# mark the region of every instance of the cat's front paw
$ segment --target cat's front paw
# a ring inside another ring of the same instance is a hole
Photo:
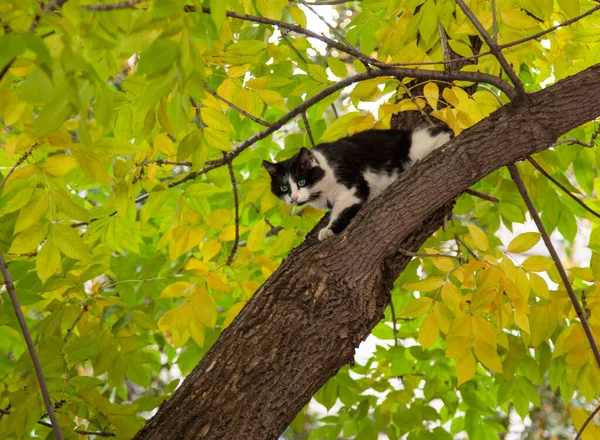
[[[334,235],[334,233],[329,227],[325,227],[327,228],[324,228],[319,231],[318,238],[321,242],[322,241]]]

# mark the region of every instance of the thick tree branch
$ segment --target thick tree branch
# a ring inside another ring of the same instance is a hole
[[[583,328],[595,358],[598,367],[600,367],[600,353],[592,332],[583,310],[569,280],[565,269],[540,218],[538,213],[519,173],[515,164],[509,164],[508,168],[512,178],[516,185],[538,229],[542,235],[542,238],[555,264],[564,286]]]
[[[55,414],[51,399],[40,362],[23,313],[21,309],[12,279],[1,251],[0,254],[0,271],[3,275],[5,287],[8,292],[14,310],[31,358],[38,381],[46,410],[51,421],[54,434],[57,440],[63,440],[63,436]]]
[[[277,438],[316,391],[344,365],[352,359],[354,350],[383,316],[394,281],[411,258],[400,253],[398,248],[417,253],[420,245],[443,224],[455,199],[476,182],[493,171],[545,149],[559,136],[600,115],[600,66],[597,65],[531,95],[518,107],[508,104],[463,133],[404,173],[385,192],[362,209],[343,233],[321,243],[316,237],[319,226],[290,255],[258,290],[174,394],[136,436],[137,440],[250,438],[254,439]]]
[[[475,15],[467,6],[464,2],[464,0],[456,0],[456,2],[473,24],[490,48],[490,50],[498,60],[505,72],[511,80],[517,91],[518,96],[522,99],[525,95],[523,85],[512,66],[508,62],[502,53],[497,44],[479,21]]]
[[[528,160],[536,169],[548,179],[562,190],[566,194],[576,202],[587,211],[596,217],[600,219],[600,214],[588,206],[567,188],[542,168],[537,161],[536,161],[531,157],[529,157]]]

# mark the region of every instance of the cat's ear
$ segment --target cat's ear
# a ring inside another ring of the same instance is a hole
[[[264,160],[262,162],[262,166],[267,170],[270,175],[276,174],[277,170],[277,165],[268,161]]]
[[[298,155],[298,165],[300,169],[307,169],[311,168],[312,157],[313,157],[311,152],[307,149],[303,147],[302,147]]]

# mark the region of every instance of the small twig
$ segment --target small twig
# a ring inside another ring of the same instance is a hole
[[[488,86],[484,84],[477,84],[477,88],[478,87],[482,88],[487,91],[494,96],[494,97],[498,102],[502,107],[504,104],[498,95],[495,93],[493,89]]]
[[[9,177],[15,170],[18,167],[31,155],[33,151],[39,144],[36,143],[30,147],[17,162],[9,171],[2,181],[0,183],[0,190],[4,185]]]
[[[88,5],[81,6],[85,9],[95,11],[103,11],[123,9],[127,9],[132,8],[138,4],[143,2],[145,0],[131,0],[115,3],[110,4]]]
[[[415,253],[404,249],[398,248],[398,252],[407,256],[413,257],[438,258],[449,258],[458,260],[462,265],[469,261],[459,256],[450,255],[446,254],[437,254],[419,253]]]
[[[479,191],[468,188],[468,189],[465,190],[465,193],[469,194],[476,197],[492,202],[498,203],[499,201],[497,198],[491,195],[483,193]]]
[[[332,103],[331,106],[333,112],[336,119],[339,119],[339,115],[337,111],[337,108],[336,108],[334,103]]]
[[[452,52],[448,42],[447,36],[444,27],[438,19],[438,31],[442,48],[442,50],[444,57],[444,62],[459,61],[457,60],[453,60]]]
[[[233,190],[235,210],[235,240],[229,256],[225,265],[229,266],[232,262],[238,247],[239,241],[239,205],[238,192],[232,162],[231,164],[231,160],[227,165],[229,172]]]
[[[588,424],[590,423],[598,412],[600,412],[600,405],[595,408],[595,409],[588,417],[577,433],[577,434],[574,440],[579,440]]]
[[[392,320],[392,326],[394,337],[394,346],[398,346],[397,327],[396,317],[394,303],[393,305],[393,301],[390,297],[390,308]]]
[[[70,337],[72,334],[74,329],[78,323],[81,319],[83,315],[88,309],[88,305],[86,303],[82,308],[81,312],[80,312],[71,326],[68,330],[67,333],[64,338],[64,342],[67,342]]]
[[[43,372],[34,344],[18,300],[13,282],[9,272],[8,268],[1,251],[0,253],[0,271],[3,275],[6,289],[8,291],[17,319],[25,340],[36,373],[43,399],[47,412],[52,424],[52,428],[57,440],[63,440],[64,438],[60,429],[54,410]]]
[[[521,195],[528,209],[530,214],[542,236],[544,242],[555,264],[559,274],[586,335],[598,366],[600,367],[600,352],[596,343],[594,337],[583,310],[568,278],[568,276],[562,263],[543,224],[526,188],[517,168],[514,163],[508,166],[509,172]]]
[[[307,133],[311,144],[313,148],[316,146],[312,133],[311,128],[309,124],[306,112],[301,113],[301,114],[305,127]]]
[[[491,0],[492,13],[493,25],[493,41],[496,45],[497,44],[498,36],[498,30],[497,15],[496,0]]]
[[[323,1],[309,2],[311,3],[302,1],[298,3],[301,3],[307,5],[309,4],[314,6],[333,5],[337,5],[347,3],[354,1],[362,1],[360,0],[321,0]]]
[[[303,55],[299,52],[289,39],[287,36],[287,33],[282,33],[281,37],[284,42],[294,51],[299,58],[304,64],[308,64],[306,60]]]
[[[587,148],[591,148],[595,146],[596,139],[600,133],[600,126],[593,134],[589,142],[585,142],[575,138],[569,138],[563,139],[554,143],[549,147],[552,148],[564,144],[570,143],[579,145]]]
[[[455,239],[459,245],[462,244],[467,250],[475,259],[479,259],[479,258],[471,248],[456,234],[454,235]]]
[[[505,72],[511,80],[517,92],[519,98],[525,98],[525,92],[522,84],[515,71],[504,56],[496,43],[492,39],[472,11],[467,6],[463,0],[456,0],[456,2],[473,24],[490,48],[490,50],[498,60]]]
[[[177,162],[170,161],[161,159],[157,160],[155,160],[148,163],[150,164],[154,164],[162,166],[162,165],[183,166],[190,167],[192,166],[192,162],[185,161]],[[146,163],[142,163],[138,165],[146,165]]]
[[[435,125],[435,124],[431,118],[417,102],[416,100],[410,91],[410,89],[403,83],[400,84],[405,91],[411,101],[417,108],[423,119],[427,121],[428,124],[432,126]],[[435,110],[437,109],[433,109],[431,110]]]
[[[263,120],[252,115],[231,102],[225,98],[217,94],[217,92],[212,89],[208,84],[204,84],[204,88],[212,95],[240,113],[249,119],[257,123],[266,127],[268,127],[271,125],[269,123]]]
[[[90,435],[102,437],[113,437],[117,436],[114,433],[106,432],[89,431],[81,430],[74,430],[76,433],[84,435]],[[39,420],[41,421],[37,421],[37,423],[43,426],[49,427],[52,428],[52,424]],[[2,409],[0,409],[0,414],[6,415],[10,415],[12,413],[8,410]]]
[[[528,157],[528,161],[542,174],[548,179],[562,190],[566,194],[575,201],[587,211],[596,217],[600,219],[600,214],[588,206],[567,188],[542,168],[537,161],[535,161],[532,157]]]

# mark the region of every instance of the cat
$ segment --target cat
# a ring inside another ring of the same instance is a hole
[[[414,128],[413,130],[367,130],[332,142],[319,144],[310,150],[303,147],[298,154],[289,159],[275,163],[264,160],[262,164],[271,176],[271,189],[274,195],[289,205],[298,206],[308,204],[320,209],[330,209],[330,217],[328,225],[319,231],[318,237],[321,241],[343,231],[362,206],[382,193],[384,189],[397,179],[398,175],[413,164],[450,140],[453,136],[452,130],[446,124]]]

